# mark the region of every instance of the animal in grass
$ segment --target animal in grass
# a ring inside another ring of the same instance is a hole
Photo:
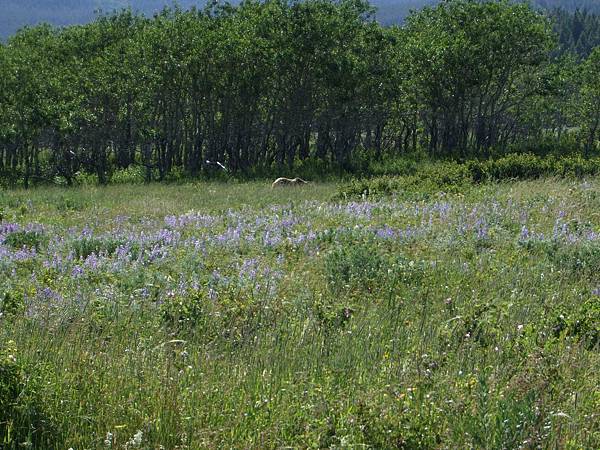
[[[295,186],[299,185],[308,184],[308,182],[300,178],[296,178],[292,179],[282,177],[277,179],[272,183],[272,188],[283,186]]]

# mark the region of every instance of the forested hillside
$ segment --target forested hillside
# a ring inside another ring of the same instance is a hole
[[[0,39],[5,38],[14,33],[19,28],[25,25],[33,25],[42,22],[47,22],[54,25],[63,25],[85,23],[93,20],[96,11],[112,12],[113,10],[130,7],[134,10],[149,15],[161,10],[165,5],[173,5],[172,1],[166,0],[66,0],[58,2],[53,0],[1,0],[0,5]],[[373,0],[372,4],[378,8],[377,18],[384,24],[401,23],[411,10],[435,3],[439,0]],[[578,8],[600,13],[600,2],[596,0],[532,0],[533,5],[548,9],[562,8],[568,11],[573,11]],[[193,6],[203,7],[206,2],[202,0],[180,0],[176,2],[184,9]],[[239,3],[239,0],[232,0],[231,3]]]
[[[100,13],[110,13],[116,10],[130,7],[135,11],[150,15],[159,11],[166,5],[172,5],[173,1],[165,0],[64,0],[59,1],[51,0],[0,0],[0,39],[8,37],[25,25],[33,25],[43,22],[58,26],[87,23],[93,20]],[[177,4],[185,9],[197,5],[204,5],[205,1],[189,0],[178,0]]]
[[[586,11],[576,10],[573,14],[563,10],[553,10],[550,15],[559,39],[559,53],[570,53],[585,57],[590,54],[593,49],[600,45],[600,14],[591,14]]]
[[[570,11],[575,11],[576,9],[587,10],[591,12],[600,13],[600,3],[596,0],[535,0],[531,2],[537,6],[548,9],[554,9],[559,8],[564,9]]]

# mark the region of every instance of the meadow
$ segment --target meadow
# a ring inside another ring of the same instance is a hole
[[[453,192],[422,195],[402,191],[386,196],[343,197],[334,183],[271,190],[268,182],[133,185],[0,191],[0,448],[74,449],[327,448],[570,448],[600,448],[600,178],[583,180],[543,178],[538,180],[470,185]]]

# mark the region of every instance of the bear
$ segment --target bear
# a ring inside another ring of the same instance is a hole
[[[278,178],[273,182],[271,187],[273,188],[281,186],[295,186],[304,184],[308,184],[308,182],[300,178],[288,179],[290,178],[279,177],[281,178]]]

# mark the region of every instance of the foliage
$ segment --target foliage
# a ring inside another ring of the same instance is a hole
[[[438,163],[418,165],[407,174],[404,167],[400,165],[400,176],[394,174],[354,180],[346,184],[340,186],[335,198],[344,198],[377,196],[408,193],[413,194],[422,194],[426,195],[441,192],[455,193],[459,192],[472,183],[472,171],[469,165],[452,162],[442,162]]]
[[[372,289],[374,283],[381,283],[387,267],[383,258],[373,249],[374,245],[372,244],[358,242],[353,244],[346,243],[342,246],[332,249],[325,258],[324,267],[327,279],[327,284],[334,294],[338,294],[345,289],[359,288],[368,291]]]
[[[43,406],[35,385],[38,381],[26,373],[25,368],[19,359],[19,355],[14,340],[0,344],[0,441],[2,448],[13,449],[24,447],[32,447],[36,448],[52,446],[55,439],[54,432],[43,412]]]
[[[35,230],[20,230],[9,233],[5,236],[4,243],[14,249],[28,248],[38,250],[47,242],[47,238],[43,232]]]
[[[114,184],[137,184],[145,182],[145,175],[144,171],[141,167],[137,166],[130,166],[130,167],[122,169],[117,170],[111,175],[110,182]]]
[[[417,195],[427,196],[438,193],[457,193],[462,192],[475,183],[532,179],[546,177],[584,178],[598,175],[600,171],[600,158],[585,158],[579,155],[559,157],[551,155],[544,157],[529,153],[512,153],[495,159],[468,160],[464,163],[452,162],[419,163],[407,164],[403,160],[399,165],[392,161],[387,166],[387,175],[354,179],[340,186],[334,198],[338,199],[376,197],[394,195]]]
[[[597,136],[600,135],[600,47],[598,47],[592,53],[582,66],[582,85],[580,110],[582,127],[585,135],[585,148],[587,154],[595,151],[597,147]]]
[[[550,35],[546,21],[524,5],[511,5],[501,2],[447,2],[408,18],[406,56],[414,84],[411,86],[422,103],[430,155],[464,152],[471,148],[479,150],[505,144],[504,121],[519,120],[517,111],[510,111],[508,104],[526,103],[535,92],[536,86],[531,77],[540,70],[550,45]],[[498,114],[498,110],[507,114]]]
[[[600,8],[597,7],[595,11],[591,8],[592,4],[587,7],[580,5],[575,11],[570,12],[563,8],[553,10],[550,15],[554,23],[554,28],[559,38],[559,47],[561,52],[567,52],[575,54],[582,58],[588,57],[592,50],[596,47],[600,45]]]
[[[594,75],[596,54],[592,53],[586,61],[551,57],[554,44],[549,19],[525,4],[502,1],[483,2],[452,0],[411,13],[404,26],[382,27],[373,18],[373,8],[363,0],[289,2],[247,0],[236,6],[216,3],[199,10],[165,9],[150,18],[125,10],[100,16],[90,24],[60,28],[43,25],[22,29],[0,47],[0,184],[27,187],[34,182],[61,185],[180,181],[193,178],[280,176],[285,172],[320,178],[333,173],[365,174],[379,164],[376,174],[389,173],[381,162],[388,158],[431,156],[484,158],[505,151],[566,146],[572,154],[597,152]]]
[[[0,319],[7,320],[23,312],[25,308],[25,301],[23,292],[18,290],[10,289],[0,294]]]
[[[598,323],[598,233],[595,220],[600,192],[597,177],[460,184],[469,173],[464,163],[418,164],[415,179],[425,170],[432,183],[453,183],[457,192],[451,195],[400,195],[356,201],[327,201],[338,187],[315,182],[294,190],[273,190],[266,182],[122,185],[99,188],[89,186],[2,191],[3,218],[0,233],[0,342],[4,342],[0,360],[1,414],[0,427],[11,426],[8,449],[30,442],[33,448],[144,448],[401,447],[510,448],[526,444],[535,447],[598,448],[597,409]],[[15,230],[43,230],[48,242],[35,251],[6,245],[6,236]],[[527,175],[536,162],[512,157],[508,160]],[[68,200],[76,209],[57,208]],[[515,174],[504,162],[501,173]]]

